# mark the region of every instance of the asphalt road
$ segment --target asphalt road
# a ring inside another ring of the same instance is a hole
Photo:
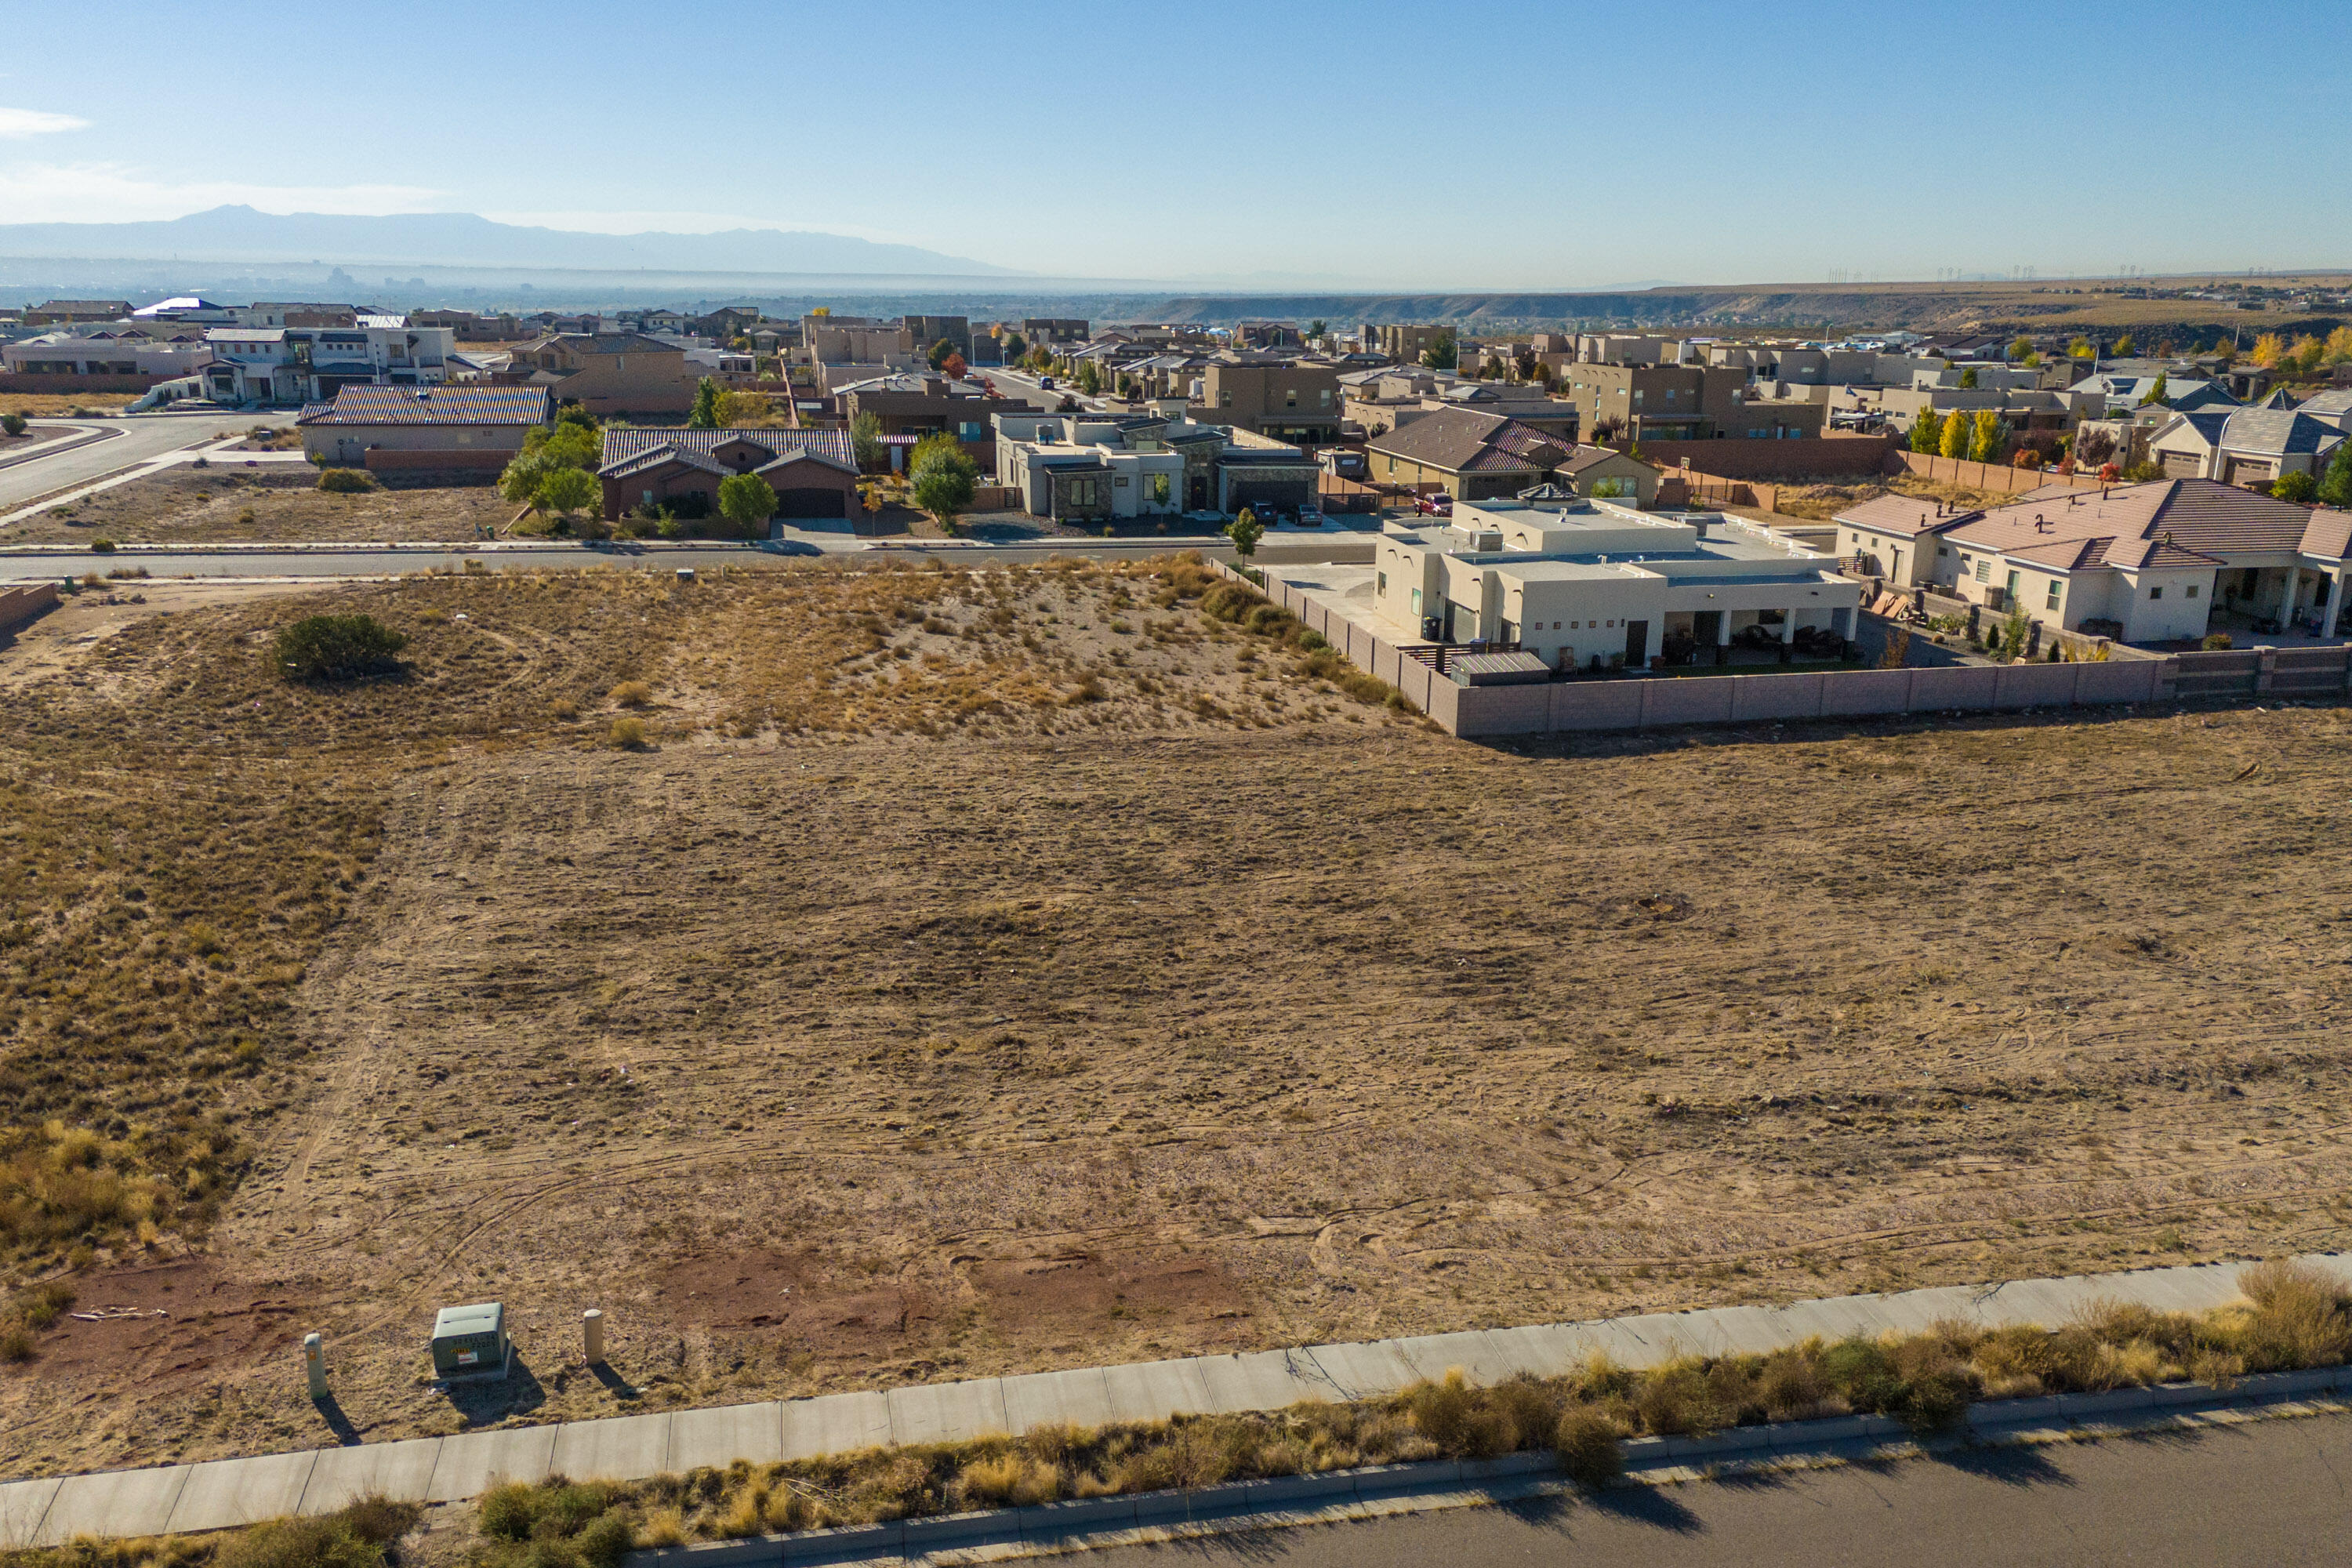
[[[1090,1568],[1210,1568],[1221,1564],[1282,1564],[1286,1568],[1423,1568],[1428,1565],[1521,1564],[1572,1568],[1841,1568],[1852,1564],[1901,1564],[1905,1568],[2086,1568],[2109,1564],[2256,1565],[2339,1564],[2352,1559],[2352,1418],[2273,1419],[2189,1436],[2149,1436],[2032,1447],[1969,1451],[1920,1460],[1609,1493],[1598,1502],[1554,1500],[1089,1553]]]
[[[1193,547],[1231,561],[1232,551],[1183,541],[1094,541],[1058,539],[1034,545],[947,545],[922,542],[892,544],[886,550],[860,551],[861,542],[840,535],[823,545],[801,541],[764,545],[638,543],[599,547],[558,543],[484,549],[458,546],[388,549],[372,546],[283,548],[244,546],[208,550],[123,548],[112,552],[55,553],[0,547],[0,582],[53,580],[140,567],[154,577],[371,577],[461,567],[471,560],[495,570],[574,570],[598,564],[667,572],[682,566],[766,565],[852,551],[867,563],[893,555],[918,561],[933,554],[950,563],[1041,561],[1053,555],[1100,560],[1144,558]],[[1369,536],[1262,544],[1257,560],[1280,563],[1371,560]]]
[[[9,511],[34,499],[68,487],[90,482],[228,432],[239,432],[257,424],[289,425],[293,411],[278,412],[140,416],[61,423],[93,426],[109,431],[108,437],[53,455],[0,468],[0,514]]]

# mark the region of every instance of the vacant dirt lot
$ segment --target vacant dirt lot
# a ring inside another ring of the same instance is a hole
[[[341,1419],[364,1437],[1174,1353],[2324,1246],[2342,1241],[2352,877],[2328,851],[2352,735],[2341,708],[1721,732],[1513,751],[1456,742],[1302,680],[1269,648],[1116,574],[1078,571],[732,579],[691,590],[618,578],[436,579],[340,595],[413,632],[411,682],[296,693],[237,673],[287,601],[163,616],[29,688],[35,742],[0,739],[8,777],[71,785],[77,807],[0,787],[0,856],[42,870],[0,889],[23,910],[79,876],[80,920],[147,989],[58,1006],[63,974],[30,966],[0,1019],[0,1089],[18,1126],[65,1116],[132,1149],[163,1085],[194,1096],[222,1197],[159,1192],[147,1246],[119,1228],[71,1273],[82,1305],[170,1314],[61,1323],[0,1379],[0,1471],[22,1473],[333,1440],[299,1384],[299,1333],[327,1334]],[[421,1345],[436,1304],[505,1300],[530,1370],[505,1391],[455,1399],[427,1384]],[[147,791],[222,825],[182,835],[214,898],[151,858],[142,930],[109,937],[100,849],[160,810]],[[247,976],[267,994],[243,1061],[178,1016]],[[154,979],[208,973],[177,932],[205,918],[231,963],[195,1000],[153,1000]],[[618,679],[646,680],[650,749],[604,745]],[[614,1323],[611,1380],[576,1365],[576,1315],[593,1304]],[[186,1032],[191,1055],[141,1054],[97,1022]],[[135,780],[86,754],[107,734],[141,741]],[[271,879],[329,801],[299,889]],[[26,1250],[23,1279],[68,1267],[63,1237]]]
[[[234,541],[454,541],[476,539],[480,525],[503,526],[515,512],[491,487],[418,489],[342,494],[317,490],[318,472],[308,466],[276,463],[247,468],[229,455],[201,469],[191,466],[113,487],[0,530],[0,540],[10,543],[81,542],[102,536],[122,542],[175,543]]]

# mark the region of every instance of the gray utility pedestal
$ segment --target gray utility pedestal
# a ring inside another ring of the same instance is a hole
[[[435,1375],[445,1380],[502,1379],[509,1374],[513,1349],[504,1328],[503,1303],[493,1302],[442,1309],[436,1316],[431,1344]]]

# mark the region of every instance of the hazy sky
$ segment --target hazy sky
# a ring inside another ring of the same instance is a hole
[[[2003,272],[2314,266],[2352,262],[2351,0],[1891,3],[1065,3],[612,4],[170,2],[113,5],[101,45],[85,6],[0,5],[0,223],[167,217],[230,201],[281,212],[475,211],[505,220],[614,231],[775,226],[892,239],[1052,275],[1429,287],[1537,288]]]

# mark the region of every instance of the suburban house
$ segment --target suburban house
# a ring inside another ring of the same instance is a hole
[[[38,326],[113,321],[130,319],[132,308],[128,300],[52,300],[25,309],[21,320],[25,326]]]
[[[163,339],[134,327],[114,331],[103,329],[82,335],[66,331],[45,333],[0,346],[0,366],[10,375],[70,377],[95,387],[94,378],[140,378],[140,387],[194,374],[211,359],[212,352],[200,331],[193,331]],[[55,390],[71,391],[70,384]]]
[[[1431,413],[1368,440],[1366,448],[1370,479],[1375,483],[1441,489],[1458,500],[1479,500],[1515,496],[1518,491],[1556,479],[1574,443],[1499,414],[1467,408],[1450,408]],[[1654,469],[1650,490],[1654,495]]]
[[[1562,369],[1564,395],[1585,412],[1584,432],[1591,437],[1613,425],[1614,437],[1630,441],[1807,437],[1822,434],[1825,405],[1811,399],[1761,398],[1754,395],[1747,372],[1735,367],[1708,365],[1572,363]]]
[[[1718,663],[1735,641],[1769,644],[1789,658],[1801,639],[1852,639],[1863,586],[1838,574],[1833,562],[1755,525],[1713,514],[1652,514],[1610,501],[1528,500],[1457,506],[1448,522],[1426,528],[1391,523],[1377,543],[1371,597],[1395,641],[1490,646],[1528,652],[1558,670],[1645,667],[1660,657],[1685,663],[1703,650]]]
[[[2338,624],[2352,535],[2352,513],[2297,505],[2213,479],[2189,477],[2095,490],[2053,487],[1987,511],[1934,511],[1930,503],[1890,495],[1836,515],[1841,551],[1854,550],[1899,585],[1931,587],[2002,616],[2015,607],[2045,626],[2138,643],[2198,638],[2217,626],[2238,629]]]
[[[455,337],[451,328],[411,325],[404,316],[360,314],[348,326],[212,328],[205,335],[214,358],[204,373],[208,395],[215,402],[243,404],[331,402],[341,387],[353,384],[433,385],[446,382]]]
[[[517,345],[501,377],[509,384],[545,386],[561,405],[575,404],[599,417],[683,414],[692,408],[699,379],[681,346],[639,333],[551,334]]]
[[[994,396],[971,381],[950,381],[935,374],[900,373],[851,383],[833,389],[840,396],[843,415],[853,422],[868,414],[876,416],[883,435],[920,437],[942,432],[954,435],[985,469],[995,460],[995,433],[989,421],[995,413],[1023,411],[1032,406],[1024,401]]]
[[[1364,327],[1363,337],[1367,346],[1399,364],[1418,364],[1423,353],[1455,336],[1454,328],[1439,324],[1368,324]]]
[[[803,338],[812,362],[818,364],[870,364],[892,368],[910,368],[921,361],[903,345],[899,326],[896,324],[860,319],[811,315],[802,318]]]
[[[530,431],[549,426],[554,412],[550,394],[542,387],[458,385],[419,387],[345,384],[331,402],[307,405],[296,420],[306,455],[319,463],[394,468],[501,469],[521,448]]]
[[[939,343],[945,342],[970,364],[973,356],[972,336],[967,316],[909,314],[903,317],[898,341],[900,349],[928,363],[929,354]]]
[[[2148,438],[2149,456],[2171,477],[2218,479],[2231,485],[2266,484],[2290,472],[2318,475],[2347,437],[2340,426],[2299,409],[2210,407],[2180,413],[2158,427]]]
[[[1200,374],[1202,390],[1194,417],[1289,441],[1328,442],[1339,439],[1342,417],[1338,368],[1328,363],[1284,357],[1266,359],[1239,355],[1221,355],[1210,360]]]
[[[676,515],[701,518],[717,510],[719,484],[735,474],[755,474],[771,484],[778,497],[777,517],[799,519],[849,518],[857,505],[857,467],[846,431],[705,428],[651,426],[607,426],[604,430],[598,477],[604,490],[603,517],[611,521],[637,508],[669,508]]]
[[[1024,318],[1020,324],[1019,331],[1026,343],[1033,347],[1087,342],[1089,336],[1089,323],[1082,319],[1042,318]]]
[[[1246,506],[1294,513],[1316,498],[1321,472],[1318,462],[1300,448],[1253,433],[1162,414],[1056,415],[1029,409],[995,415],[997,483],[1019,489],[1026,511],[1064,521],[1096,521],[1125,517],[1190,512],[1234,514]]]

